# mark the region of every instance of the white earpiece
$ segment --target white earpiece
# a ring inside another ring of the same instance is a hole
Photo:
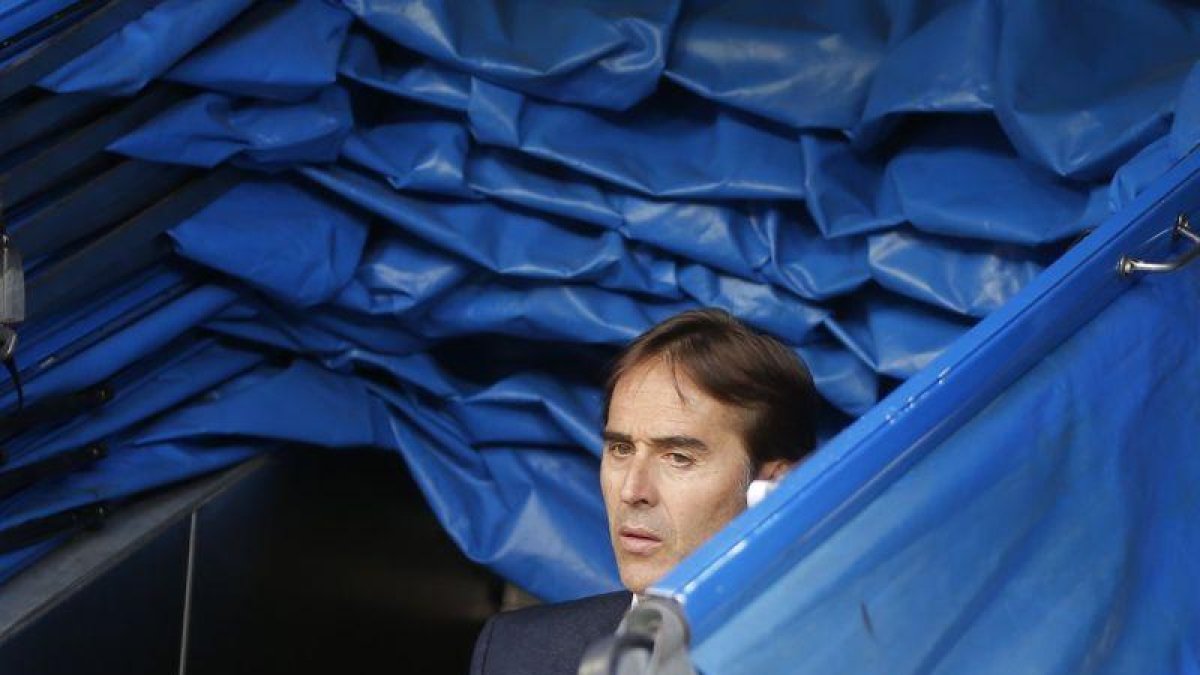
[[[746,499],[748,507],[753,507],[763,500],[778,484],[778,480],[767,480],[757,479],[751,481],[748,487]]]

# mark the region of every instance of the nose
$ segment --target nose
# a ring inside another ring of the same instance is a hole
[[[620,492],[622,502],[631,506],[643,505],[652,506],[657,503],[658,498],[653,469],[649,458],[640,453],[627,464]]]

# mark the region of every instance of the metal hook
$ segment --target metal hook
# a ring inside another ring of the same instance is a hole
[[[1183,236],[1195,244],[1190,251],[1176,259],[1164,262],[1150,262],[1125,256],[1121,258],[1118,264],[1118,271],[1121,276],[1127,277],[1136,272],[1171,272],[1181,268],[1200,256],[1200,235],[1191,229],[1188,217],[1184,212],[1178,216],[1172,232],[1175,237]]]

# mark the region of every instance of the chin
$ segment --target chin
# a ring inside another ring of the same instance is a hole
[[[632,582],[623,582],[625,589],[632,593],[639,595],[644,594],[649,585],[648,583]]]
[[[643,570],[631,570],[627,572],[622,570],[620,577],[622,584],[630,591],[637,594],[643,594],[648,587],[652,585],[664,576],[665,571]]]

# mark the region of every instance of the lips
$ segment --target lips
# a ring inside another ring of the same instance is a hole
[[[661,538],[647,529],[634,527],[621,527],[618,532],[619,546],[626,552],[637,555],[647,555],[655,551],[662,546]]]

